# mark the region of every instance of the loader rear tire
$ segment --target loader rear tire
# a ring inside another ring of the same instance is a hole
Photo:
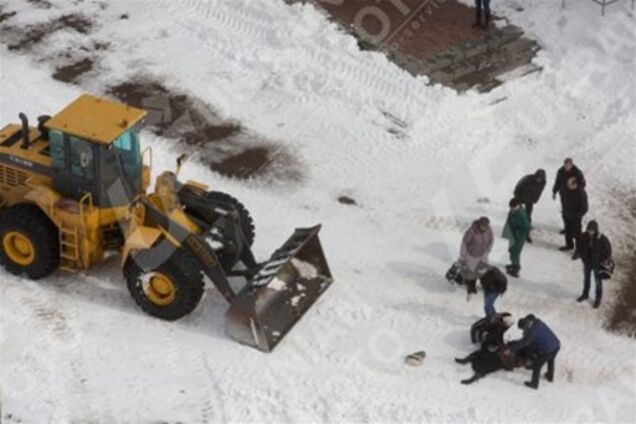
[[[239,200],[228,194],[216,191],[211,191],[206,194],[206,198],[215,201],[230,204],[239,213],[239,217],[241,228],[245,236],[248,246],[252,247],[255,237],[255,227],[253,219],[247,209]]]
[[[59,233],[57,228],[50,220],[37,206],[24,204],[7,208],[0,211],[0,262],[8,272],[17,275],[25,275],[29,278],[35,280],[48,276],[58,268],[60,263],[59,238]]]
[[[138,266],[133,257],[129,258],[124,267],[124,273],[130,293],[135,302],[140,306],[142,310],[150,315],[164,320],[173,321],[179,319],[193,311],[198,304],[203,294],[204,286],[203,276],[200,267],[195,258],[183,251],[177,249],[172,256],[151,272],[145,272]]]

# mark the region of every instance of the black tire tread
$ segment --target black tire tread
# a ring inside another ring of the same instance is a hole
[[[36,257],[33,263],[27,266],[22,266],[11,261],[2,248],[0,248],[0,262],[7,271],[15,275],[25,275],[31,279],[35,280],[43,278],[53,273],[59,268],[60,260],[59,230],[38,206],[30,204],[20,204],[0,210],[0,238],[5,231],[15,229],[20,230],[30,237],[36,250]]]
[[[230,204],[239,212],[241,226],[247,242],[248,246],[252,246],[255,239],[255,228],[254,221],[246,207],[236,198],[226,193],[217,191],[211,191],[206,194],[206,198]]]

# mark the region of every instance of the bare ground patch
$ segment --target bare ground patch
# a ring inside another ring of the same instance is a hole
[[[16,51],[28,51],[40,43],[53,33],[62,30],[70,30],[86,36],[92,31],[94,24],[92,20],[82,15],[76,14],[68,14],[52,20],[36,24],[28,25],[24,27],[18,26],[12,26],[4,27],[0,33],[1,41],[7,44],[9,50]]]
[[[0,23],[2,23],[8,20],[13,17],[17,14],[15,11],[8,11],[10,12],[5,11],[5,6],[1,4],[0,5]]]
[[[461,92],[473,88],[483,92],[489,91],[503,83],[507,74],[514,70],[521,76],[541,70],[531,62],[540,48],[535,41],[527,37],[520,28],[505,23],[504,17],[495,17],[488,31],[471,27],[475,17],[475,9],[457,0],[430,1],[426,0],[405,0],[385,2],[374,0],[329,1],[319,0],[284,0],[287,4],[310,3],[322,10],[348,33],[357,39],[359,48],[364,51],[376,51],[385,54],[387,58],[413,75],[426,75],[433,84],[443,84]]]
[[[194,147],[198,157],[213,170],[225,176],[241,179],[260,178],[279,180],[297,180],[301,178],[298,162],[286,148],[281,148],[270,142],[259,139],[250,134],[238,123],[225,120],[207,104],[200,99],[189,94],[169,89],[161,82],[149,77],[138,77],[133,80],[124,82],[107,88],[108,94],[127,104],[144,109],[149,112],[146,123],[147,127],[157,135],[178,140],[185,145]]]
[[[625,217],[628,241],[622,247],[626,254],[621,257],[617,258],[617,267],[626,271],[621,279],[617,281],[621,286],[619,295],[610,318],[609,325],[610,329],[636,338],[636,235],[634,231],[633,223],[636,222],[636,192],[630,195],[622,197],[628,206],[627,212],[628,216]],[[611,280],[607,284],[612,284]]]
[[[55,71],[52,76],[56,80],[64,82],[69,83],[75,82],[80,76],[92,70],[94,65],[94,59],[86,58],[76,62],[68,65],[57,67]]]

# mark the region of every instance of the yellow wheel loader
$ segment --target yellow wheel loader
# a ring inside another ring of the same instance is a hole
[[[166,320],[176,320],[190,313],[201,300],[206,276],[231,305],[226,315],[226,332],[236,341],[270,352],[333,281],[318,236],[320,226],[299,229],[265,262],[257,262],[250,249],[254,239],[254,225],[249,213],[240,202],[228,194],[209,190],[206,185],[193,181],[181,182],[176,178],[184,157],[179,158],[176,172],[165,171],[156,178],[154,191],[149,192],[152,160],[151,150],[140,151],[139,133],[146,113],[142,110],[89,95],[82,95],[55,116],[40,116],[36,127],[30,127],[26,115],[20,114],[21,123],[9,125],[0,130],[0,261],[9,272],[35,279],[46,277],[59,268],[69,271],[84,271],[113,253],[120,254],[124,277],[132,297],[145,313]]]

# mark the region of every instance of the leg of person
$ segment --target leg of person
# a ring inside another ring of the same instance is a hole
[[[592,270],[590,266],[586,264],[583,264],[583,273],[584,277],[583,286],[583,292],[576,301],[581,302],[588,299],[589,298],[589,294],[591,282],[591,276]]]
[[[565,234],[565,226],[566,218],[564,214],[562,213],[563,228],[560,232],[561,235]]]
[[[533,203],[526,203],[525,206],[526,212],[531,223],[532,223],[532,217],[533,207]],[[526,242],[532,243],[532,240],[529,231]]]
[[[521,253],[523,249],[525,243],[525,239],[519,239],[521,240],[516,240],[513,246],[513,251],[511,255],[513,264],[513,269],[511,275],[518,277],[521,268],[520,261]]]
[[[563,251],[572,250],[574,247],[574,235],[575,237],[572,219],[568,217],[564,217],[565,227],[565,246],[559,249]]]
[[[476,15],[476,19],[473,25],[474,28],[479,27],[481,24],[482,6],[481,2],[483,1],[481,0],[475,0]]]
[[[486,29],[489,27],[490,23],[491,16],[490,5],[490,0],[483,0],[485,17],[484,28]]]
[[[582,217],[576,217],[572,219],[573,242],[575,248],[575,252],[572,259],[577,259],[581,256],[578,253],[579,245],[579,241],[582,231]]]
[[[467,290],[467,293],[468,295],[477,293],[476,284],[476,280],[466,280],[465,282]]]
[[[596,287],[595,288],[595,300],[593,305],[595,309],[596,308],[600,307],[603,295],[603,281],[601,278],[600,273],[598,268],[594,268],[592,271],[594,275]]]
[[[467,385],[475,382],[484,376],[478,373],[475,373],[471,378],[467,379],[461,381],[461,384]]]
[[[494,305],[496,300],[498,296],[498,293],[494,292],[484,291],[484,310],[487,318],[490,318],[496,314],[496,311]]]
[[[557,348],[557,351],[550,355],[549,356],[547,360],[547,371],[545,375],[545,377],[549,382],[553,382],[554,380],[555,364],[555,360],[559,350]]]
[[[471,353],[471,354],[463,358],[455,358],[455,362],[459,364],[466,364],[470,363],[473,358],[475,354],[473,353]]]
[[[526,386],[535,389],[537,389],[539,385],[539,379],[541,372],[541,370],[547,359],[545,355],[541,355],[534,359],[532,365],[532,377],[531,381],[525,383]]]

